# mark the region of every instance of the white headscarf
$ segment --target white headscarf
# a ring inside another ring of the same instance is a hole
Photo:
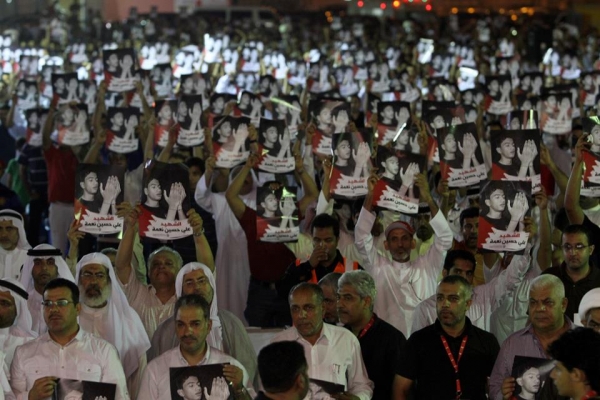
[[[19,240],[17,244],[17,248],[22,249],[30,249],[31,247],[27,239],[26,234],[23,223],[23,219],[21,215],[17,212],[13,210],[7,209],[0,211],[0,221],[12,221],[13,226],[17,227],[19,234]]]
[[[210,307],[210,318],[212,322],[212,327],[207,339],[209,345],[223,351],[223,343],[221,322],[218,316],[217,300],[215,280],[213,273],[206,265],[196,262],[191,262],[181,268],[176,278],[176,294],[179,299],[182,295],[182,291],[184,275],[190,272],[201,269],[207,278],[213,290],[213,298]]]
[[[32,275],[32,271],[34,263],[34,259],[39,258],[46,259],[53,258],[57,267],[58,276],[65,279],[75,282],[74,278],[68,266],[62,256],[34,256],[28,255],[27,259],[23,267],[21,274],[20,282],[28,293],[35,291],[34,282]],[[40,244],[31,250],[59,250],[48,244]]]
[[[127,378],[138,369],[140,359],[150,347],[150,341],[140,318],[136,311],[130,306],[124,293],[119,285],[110,260],[107,256],[101,253],[91,253],[84,256],[78,263],[76,267],[76,282],[79,282],[80,272],[83,267],[90,264],[100,264],[106,267],[111,281],[111,296],[107,303],[108,311],[108,320],[110,325],[106,331],[109,337],[103,339],[111,343],[117,348]]]
[[[583,321],[589,311],[596,308],[600,308],[600,288],[595,288],[588,291],[582,298],[579,306],[578,315],[581,321]]]
[[[10,278],[0,279],[0,291],[3,292],[9,291],[15,300],[16,312],[16,318],[12,325],[18,327],[29,334],[33,337],[39,336],[32,329],[32,318],[27,303],[27,299],[23,297],[21,293],[20,293],[9,286],[16,286],[26,292],[25,288],[16,279]],[[2,281],[8,284],[6,286],[2,285]]]

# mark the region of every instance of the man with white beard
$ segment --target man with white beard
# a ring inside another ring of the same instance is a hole
[[[22,267],[27,257],[27,250],[31,248],[28,242],[24,228],[23,221],[23,217],[18,212],[8,209],[0,211],[0,269],[0,277],[19,279]]]
[[[150,347],[150,342],[140,318],[134,309],[130,306],[124,293],[118,284],[113,285],[117,278],[109,258],[101,253],[90,253],[82,258],[77,265],[76,272],[76,277],[80,292],[82,305],[79,317],[79,325],[85,330],[107,341],[116,347],[120,357],[127,380],[128,390],[132,398],[136,398],[142,374],[146,364],[146,352]]]

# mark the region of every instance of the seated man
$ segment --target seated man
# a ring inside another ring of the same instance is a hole
[[[338,282],[342,274],[334,272],[326,275],[321,279],[319,280],[318,284],[322,289],[324,296],[324,314],[323,316],[324,322],[335,325],[339,322],[337,307],[337,300]]]
[[[115,400],[126,400],[130,398],[126,386],[126,380],[117,351],[111,344],[81,329],[77,321],[81,306],[79,302],[79,291],[75,283],[61,278],[57,278],[48,283],[43,291],[43,300],[44,320],[47,325],[47,333],[19,347],[16,351],[11,367],[11,386],[15,395],[19,398],[34,400],[43,400],[51,397],[60,378],[117,384]]]
[[[252,400],[254,392],[247,371],[236,359],[211,346],[207,342],[207,337],[212,331],[212,322],[210,318],[210,306],[202,296],[196,295],[189,295],[178,298],[175,306],[176,334],[180,344],[149,363],[144,375],[138,398],[148,400],[171,400],[171,394],[169,369],[175,367],[215,364],[228,364],[223,367],[223,375],[230,384],[231,394],[237,399]]]
[[[31,330],[32,322],[30,313],[27,304],[28,294],[19,282],[11,278],[0,279],[0,350],[4,355],[4,359],[7,366],[10,366],[15,351],[17,347],[27,342],[36,338],[38,334]]]
[[[0,277],[19,279],[21,274],[21,269],[27,257],[27,250],[31,248],[27,240],[24,226],[23,217],[15,211],[11,210],[2,210],[0,213],[0,265],[2,269],[0,271]]]
[[[579,307],[579,311],[578,315],[583,326],[593,329],[600,332],[600,288],[596,288],[587,292],[583,297],[580,303]]]
[[[310,388],[308,373],[308,367],[303,348],[300,344],[294,341],[284,341],[280,342],[272,343],[262,348],[258,356],[258,368],[264,392],[260,391],[255,400],[301,400],[306,397]]]
[[[242,364],[248,372],[251,381],[255,381],[256,367],[256,354],[247,332],[242,323],[235,315],[228,311],[217,307],[217,300],[215,280],[213,273],[208,267],[200,263],[188,263],[178,273],[176,279],[176,292],[177,298],[193,294],[202,296],[210,306],[210,319],[212,323],[211,331],[207,338],[209,345],[232,356]],[[179,345],[179,339],[175,334],[176,328],[175,317],[171,316],[159,325],[152,338],[152,346],[148,353],[148,357],[150,361]]]
[[[310,378],[337,384],[344,387],[343,393],[337,394],[346,398],[366,400],[371,398],[373,393],[373,382],[369,380],[362,356],[358,339],[347,329],[323,323],[323,292],[317,284],[309,283],[301,283],[292,289],[289,296],[290,309],[294,326],[278,334],[273,338],[272,342],[292,340],[296,341],[302,345],[310,367],[309,374]],[[313,396],[319,394],[313,392]]]

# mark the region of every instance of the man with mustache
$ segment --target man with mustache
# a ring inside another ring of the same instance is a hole
[[[44,400],[53,396],[59,378],[116,384],[115,400],[128,400],[130,397],[126,387],[126,379],[115,347],[106,341],[82,329],[76,321],[82,306],[79,302],[79,290],[76,284],[66,279],[58,278],[48,283],[42,291],[43,299],[42,308],[48,332],[16,349],[11,368],[11,378],[10,383],[14,393],[19,399]]]
[[[180,344],[149,363],[144,374],[138,398],[146,400],[171,400],[171,393],[169,379],[169,369],[176,367],[196,366],[212,364],[229,364],[223,366],[223,375],[229,385],[230,392],[237,400],[252,400],[254,393],[248,374],[243,366],[234,358],[211,346],[207,342],[207,338],[211,333],[212,324],[209,303],[201,296],[193,294],[180,297],[175,305],[176,335]],[[206,387],[203,394],[208,398]]]
[[[0,211],[0,269],[0,277],[19,279],[21,270],[27,256],[27,250],[31,248],[27,240],[26,233],[24,228],[23,217],[17,212],[13,210],[8,209]]]
[[[113,285],[117,278],[109,258],[101,253],[89,253],[78,262],[76,270],[76,277],[81,295],[81,308],[79,316],[79,323],[84,330],[104,339],[116,347],[120,356],[127,381],[129,392],[134,399],[136,397],[142,373],[146,365],[146,352],[150,347],[150,342],[139,315],[129,304],[119,284]]]
[[[47,328],[46,324],[44,323],[42,311],[40,305],[43,299],[42,296],[45,285],[54,279],[60,277],[68,280],[74,282],[73,275],[63,258],[60,250],[48,244],[41,244],[33,248],[28,250],[26,260],[21,273],[20,283],[25,289],[29,295],[27,303],[32,319],[32,330],[40,334],[46,332]]]
[[[436,300],[437,319],[435,323],[412,334],[404,347],[402,362],[397,370],[399,382],[394,385],[394,399],[399,400],[407,399],[412,388],[416,385],[414,397],[418,399],[442,399],[461,398],[477,400],[487,399],[487,381],[497,356],[499,348],[496,338],[491,334],[473,325],[466,314],[472,302],[472,287],[466,279],[457,275],[449,275],[444,278],[437,287]]]

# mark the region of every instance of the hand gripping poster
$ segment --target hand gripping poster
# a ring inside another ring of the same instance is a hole
[[[121,232],[123,225],[123,219],[117,216],[116,206],[123,201],[125,168],[108,165],[96,164],[79,164],[76,171],[74,208],[75,212],[75,218],[81,225],[80,231],[95,234],[112,234]]]
[[[377,166],[380,176],[373,193],[373,202],[377,207],[409,214],[417,214],[419,206],[419,190],[415,183],[415,178],[417,174],[422,173],[426,171],[426,159],[424,156],[396,151],[390,151],[389,149],[379,146],[377,152]]]
[[[456,125],[441,129],[438,133],[440,162],[440,168],[443,180],[448,180],[448,187],[465,187],[475,185],[487,178],[487,173],[478,138],[476,125],[472,123]]]
[[[372,135],[369,129],[364,129],[359,131],[335,134],[333,138],[333,162],[330,180],[330,191],[333,196],[350,199],[354,199],[358,197],[366,195],[368,191],[367,184],[367,180],[372,167],[371,157],[372,153]]]
[[[260,158],[258,166],[259,170],[272,173],[285,173],[293,171],[295,167],[295,159],[292,153],[292,139],[284,120],[272,120],[261,118],[258,131],[259,154]]]
[[[493,131],[490,144],[492,155],[492,179],[496,180],[527,181],[532,183],[532,193],[538,193],[541,189],[540,143],[541,138],[539,130],[501,130]]]
[[[57,116],[55,120],[56,129],[50,137],[59,144],[70,146],[78,146],[89,142],[90,134],[88,119],[87,106],[83,104],[72,105],[68,104],[64,104],[58,108]]]
[[[107,120],[106,140],[105,145],[108,150],[118,153],[130,153],[138,150],[139,142],[137,132],[137,128],[139,124],[140,116],[140,112],[138,108],[132,107],[123,108],[111,107],[107,111]]]
[[[396,101],[385,102],[381,101],[377,104],[378,110],[378,132],[377,141],[379,145],[385,145],[391,142],[397,141],[399,136],[406,130],[407,132],[411,125],[410,104],[406,102]]]
[[[478,239],[478,247],[481,251],[490,252],[508,252],[523,253],[530,235],[524,229],[524,218],[530,216],[531,204],[531,182],[513,181],[502,181],[492,180],[481,186],[480,197],[480,209]]]
[[[107,86],[108,91],[119,92],[124,92],[132,90],[135,88],[135,78],[134,71],[136,67],[135,62],[136,58],[133,49],[129,48],[123,48],[125,49],[103,50],[104,76]]]
[[[281,186],[277,190],[273,190],[269,187],[259,187],[257,190],[257,197],[256,201],[257,207],[257,237],[258,241],[275,243],[292,242],[297,241],[299,234],[299,214],[297,206],[297,196],[295,187],[287,187]]]
[[[79,82],[77,73],[52,73],[52,83],[53,97],[58,100],[58,104],[62,104],[75,102],[79,102],[79,95],[78,91],[79,87]]]
[[[551,376],[551,372],[555,367],[556,361],[551,359],[531,357],[516,355],[514,358],[511,375],[514,378],[515,386],[511,399],[519,400],[534,399],[552,399],[559,398],[556,387]]]
[[[235,400],[234,388],[228,382],[223,373],[223,367],[229,364],[210,364],[208,365],[182,367],[173,367],[169,369],[170,387],[170,399],[175,400],[196,400],[202,399]]]
[[[163,240],[176,240],[194,234],[187,218],[187,213],[190,209],[189,176],[187,168],[184,164],[168,164],[152,160],[144,170],[142,202],[141,206],[142,212],[139,218],[140,236]]]
[[[248,137],[249,133],[250,119],[246,117],[237,117],[225,116],[216,118],[212,132],[213,151],[216,162],[216,166],[220,168],[231,168],[246,161],[249,155],[249,144]]]
[[[580,194],[587,197],[600,197],[600,153],[595,153],[587,150],[583,150],[584,173],[581,185]]]
[[[52,394],[51,400],[86,400],[90,399],[99,400],[115,400],[116,391],[117,387],[115,383],[98,382],[60,378],[57,383]]]
[[[511,75],[500,75],[498,76],[493,76],[487,77],[487,93],[485,99],[485,109],[489,114],[502,115],[512,111],[512,105],[511,101],[512,91]]]
[[[179,133],[177,139],[177,143],[182,146],[191,147],[201,145],[204,141],[204,130],[201,124],[202,108],[202,103],[203,99],[201,95],[185,95],[180,98],[177,108],[177,122],[179,126]]]

